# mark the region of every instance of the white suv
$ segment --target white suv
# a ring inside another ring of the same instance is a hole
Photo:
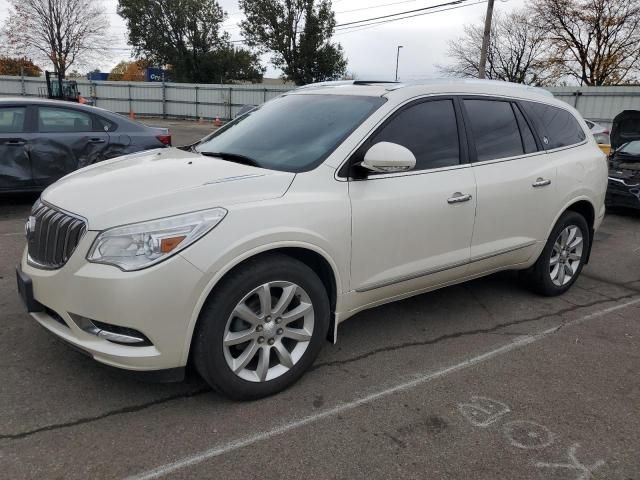
[[[211,386],[231,397],[246,399],[269,395],[291,385],[311,365],[327,337],[335,341],[338,324],[362,310],[506,269],[523,270],[531,285],[544,295],[558,295],[569,289],[588,260],[594,233],[602,221],[607,180],[607,162],[578,112],[541,90],[499,82],[477,81],[440,81],[406,84],[355,81],[314,85],[294,90],[243,115],[190,148],[149,151],[107,161],[70,174],[44,191],[26,225],[28,244],[17,273],[19,289],[33,317],[47,329],[104,364],[175,380],[182,377],[185,367],[191,363]]]

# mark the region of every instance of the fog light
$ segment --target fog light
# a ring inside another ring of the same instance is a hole
[[[72,317],[76,324],[85,332],[104,339],[113,343],[131,346],[149,346],[153,344],[143,333],[131,328],[108,324],[77,315],[71,314]]]

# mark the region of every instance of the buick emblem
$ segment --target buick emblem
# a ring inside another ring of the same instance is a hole
[[[26,222],[25,225],[25,235],[27,239],[27,240],[31,240],[36,228],[36,217],[32,216],[30,216]]]

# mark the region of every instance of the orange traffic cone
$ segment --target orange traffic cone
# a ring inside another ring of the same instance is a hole
[[[135,113],[132,111],[130,111],[129,114],[129,118],[133,120],[135,120]]]
[[[214,125],[217,127],[223,126],[222,125],[222,123],[219,117],[217,115],[214,121]]]

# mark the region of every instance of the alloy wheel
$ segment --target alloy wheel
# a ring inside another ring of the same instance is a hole
[[[579,227],[573,225],[569,225],[563,229],[557,238],[554,244],[550,260],[549,270],[551,279],[555,286],[561,287],[569,283],[575,276],[581,264],[582,260],[584,241],[583,234]]]
[[[314,326],[314,308],[309,296],[303,288],[291,282],[283,281],[273,281],[259,286],[250,292],[236,305],[227,321],[223,339],[224,355],[228,366],[236,375],[245,380],[253,382],[265,382],[281,376],[292,368],[301,358],[307,349],[312,338]]]

